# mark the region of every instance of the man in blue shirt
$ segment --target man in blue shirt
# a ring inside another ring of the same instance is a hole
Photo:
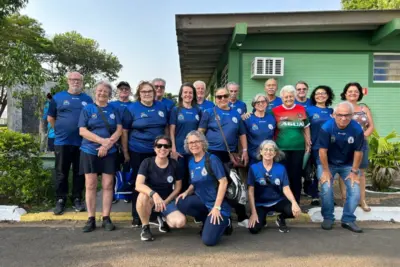
[[[307,83],[303,81],[298,81],[300,82],[297,82],[295,87],[296,89],[295,104],[297,104],[301,105],[306,109],[311,106],[311,102],[309,98],[307,98],[308,88],[309,88]]]
[[[276,79],[272,78],[269,78],[265,83],[264,89],[269,102],[267,109],[267,111],[271,111],[274,107],[280,106],[282,104],[282,100],[281,98],[276,96],[276,93],[278,88],[278,84]]]
[[[78,122],[81,111],[87,104],[93,103],[92,98],[82,92],[83,84],[83,76],[77,72],[72,72],[68,74],[68,81],[69,89],[58,93],[54,95],[49,107],[47,120],[55,131],[55,154],[56,160],[55,164],[56,178],[55,187],[57,203],[53,214],[60,215],[64,213],[68,192],[68,177],[71,164],[72,164],[73,174],[72,197],[74,209],[79,212],[85,210],[82,200],[82,193],[85,183],[84,175],[79,175],[80,149],[82,139],[79,133]]]
[[[321,213],[324,219],[321,227],[325,230],[331,230],[334,223],[334,207],[333,180],[336,174],[340,175],[341,179],[344,179],[347,191],[347,195],[346,202],[343,209],[342,223],[342,227],[354,232],[361,233],[362,229],[355,224],[356,217],[354,214],[360,199],[359,177],[360,173],[359,168],[363,154],[362,149],[364,142],[364,136],[362,128],[356,121],[352,120],[354,110],[352,104],[346,101],[338,104],[334,110],[334,117],[323,124],[318,137],[319,157],[318,162],[317,175],[321,185],[321,193],[320,193],[322,204]]]
[[[237,112],[241,115],[247,113],[247,108],[246,104],[242,101],[238,100],[237,98],[240,92],[240,87],[237,83],[233,82],[229,82],[226,86],[230,94],[230,99],[229,106],[233,109],[237,110]]]
[[[204,110],[212,108],[215,106],[213,102],[206,100],[207,91],[206,87],[206,83],[200,80],[193,82],[193,86],[195,87],[196,91],[197,100],[197,104],[202,111],[204,112]]]
[[[160,78],[157,78],[153,79],[152,83],[156,90],[156,100],[159,101],[164,104],[167,110],[168,114],[169,114],[171,110],[175,105],[175,103],[171,100],[164,97],[165,89],[166,85],[166,81],[164,79]]]

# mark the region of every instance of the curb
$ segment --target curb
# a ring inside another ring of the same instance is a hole
[[[20,221],[22,215],[26,214],[26,212],[24,209],[17,207],[19,206],[0,205],[0,221]]]

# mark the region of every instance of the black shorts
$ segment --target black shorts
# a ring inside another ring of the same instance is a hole
[[[115,165],[116,157],[116,153],[109,154],[106,156],[101,158],[96,155],[89,154],[85,152],[81,151],[80,158],[80,174],[88,174],[93,173],[100,174],[104,173],[107,174],[114,175],[116,170],[116,163]]]
[[[51,152],[55,151],[54,143],[55,139],[56,138],[48,138],[47,147],[47,151],[51,151]]]

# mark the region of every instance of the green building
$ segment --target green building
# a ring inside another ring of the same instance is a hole
[[[203,80],[211,91],[218,87],[224,86],[228,81],[235,81],[241,85],[241,99],[249,104],[254,94],[263,92],[266,79],[273,77],[277,79],[279,88],[287,84],[294,84],[301,79],[309,83],[310,90],[319,85],[327,85],[333,88],[336,96],[335,103],[340,102],[340,93],[347,82],[358,82],[369,92],[362,101],[371,108],[377,130],[383,135],[394,129],[400,134],[400,10],[387,10],[383,11],[335,11],[280,13],[214,14],[176,15],[176,26],[182,82]]]

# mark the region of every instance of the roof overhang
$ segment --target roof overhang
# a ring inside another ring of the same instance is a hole
[[[228,42],[234,40],[233,38],[242,38],[244,34],[240,29],[237,24],[247,24],[246,34],[273,33],[298,32],[354,31],[367,30],[375,30],[375,39],[373,38],[372,42],[378,43],[383,39],[398,33],[399,27],[399,21],[394,19],[400,18],[400,10],[373,10],[369,11],[327,11],[305,12],[258,13],[228,14],[198,14],[176,15],[176,28],[182,81],[190,81],[201,80],[209,82],[223,53],[229,45]],[[235,34],[235,30],[239,30],[238,34]]]

